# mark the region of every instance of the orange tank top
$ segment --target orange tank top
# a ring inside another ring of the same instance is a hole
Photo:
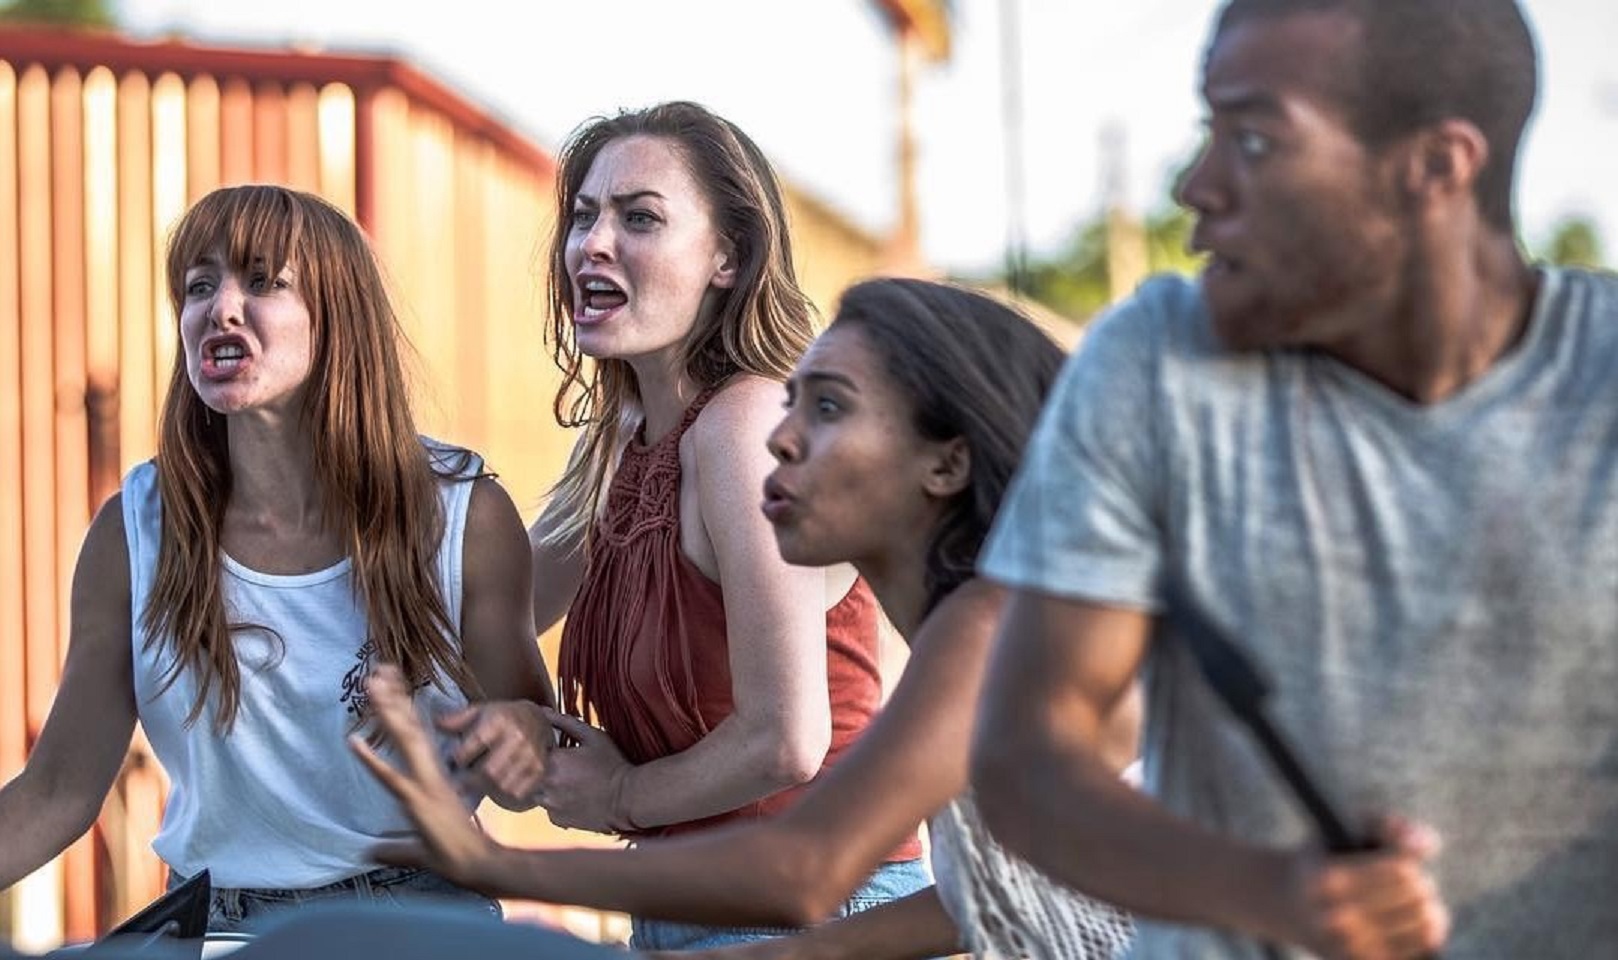
[[[562,706],[572,715],[591,718],[608,733],[628,760],[640,764],[689,749],[734,710],[722,586],[701,572],[681,551],[679,513],[679,440],[719,388],[710,388],[690,404],[677,428],[652,445],[632,440],[623,454],[591,538],[585,576],[565,622],[560,646],[559,679]],[[833,733],[821,774],[846,752],[880,707],[881,689],[878,655],[878,607],[868,585],[860,578],[841,601],[827,611],[828,673]],[[800,785],[711,818],[647,829],[637,837],[663,836],[779,812],[791,804],[808,785]],[[889,860],[913,859],[921,854],[919,838],[912,836]]]

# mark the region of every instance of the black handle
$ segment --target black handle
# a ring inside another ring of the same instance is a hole
[[[1181,597],[1175,597],[1165,618],[1172,631],[1186,644],[1207,682],[1240,721],[1248,728],[1287,785],[1315,823],[1328,850],[1334,853],[1367,852],[1380,846],[1374,838],[1355,833],[1303,765],[1279,729],[1272,724],[1263,706],[1273,686],[1236,644]],[[1439,960],[1439,953],[1427,954],[1422,960]]]

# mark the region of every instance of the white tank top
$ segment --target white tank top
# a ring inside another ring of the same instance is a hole
[[[379,841],[411,835],[412,827],[394,799],[349,750],[356,699],[365,697],[361,681],[371,659],[366,617],[355,593],[350,559],[306,575],[273,575],[252,570],[225,555],[221,582],[228,622],[269,626],[280,641],[260,630],[236,631],[234,639],[240,674],[240,701],[233,727],[222,737],[213,729],[215,695],[192,725],[184,724],[198,691],[195,675],[183,671],[167,690],[161,686],[173,657],[170,642],[147,646],[142,621],[155,576],[161,532],[161,509],[155,464],[151,460],[130,470],[121,490],[132,590],[134,681],[139,721],[171,784],[162,823],[152,847],[171,868],[187,876],[207,868],[215,887],[297,889],[319,886],[377,867],[366,852]],[[460,624],[462,592],[462,543],[472,483],[445,479],[439,486],[446,527],[435,566],[450,622]],[[417,691],[416,701],[429,714],[466,705],[466,698],[451,680],[440,678],[448,693],[431,683]],[[469,478],[482,468],[482,460],[473,454],[459,476]],[[423,439],[441,457],[457,451]],[[457,464],[441,460],[440,471]]]

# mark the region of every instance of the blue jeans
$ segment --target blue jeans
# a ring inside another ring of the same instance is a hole
[[[712,927],[631,917],[632,931],[630,945],[635,950],[683,950],[706,949],[775,938],[802,932],[792,928],[754,927]],[[930,886],[933,881],[924,859],[889,862],[877,869],[840,908],[838,917],[844,917],[909,895]]]
[[[254,932],[264,921],[306,903],[318,901],[331,902],[353,901],[393,905],[428,902],[457,907],[478,915],[499,920],[504,914],[498,902],[453,884],[439,875],[420,869],[397,867],[384,867],[318,887],[301,889],[233,888],[212,888],[208,924],[208,932]],[[172,890],[189,879],[171,869],[167,888]]]

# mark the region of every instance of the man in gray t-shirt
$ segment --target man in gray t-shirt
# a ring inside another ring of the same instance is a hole
[[[983,573],[1014,588],[995,650],[974,749],[974,785],[987,825],[1007,846],[1064,881],[1141,914],[1137,957],[1301,956],[1494,958],[1599,956],[1618,949],[1618,387],[1618,278],[1527,266],[1515,246],[1510,200],[1512,157],[1535,94],[1533,44],[1512,0],[1361,2],[1234,0],[1216,27],[1204,74],[1211,138],[1180,189],[1210,260],[1199,283],[1155,279],[1094,325],[1057,386],[984,554]],[[1204,684],[1181,637],[1158,623],[1170,602],[1223,629],[1276,684],[1269,712],[1324,789],[1381,851],[1331,856],[1264,754]],[[1094,737],[1138,676],[1147,689],[1146,794],[1122,788],[1093,754]]]

